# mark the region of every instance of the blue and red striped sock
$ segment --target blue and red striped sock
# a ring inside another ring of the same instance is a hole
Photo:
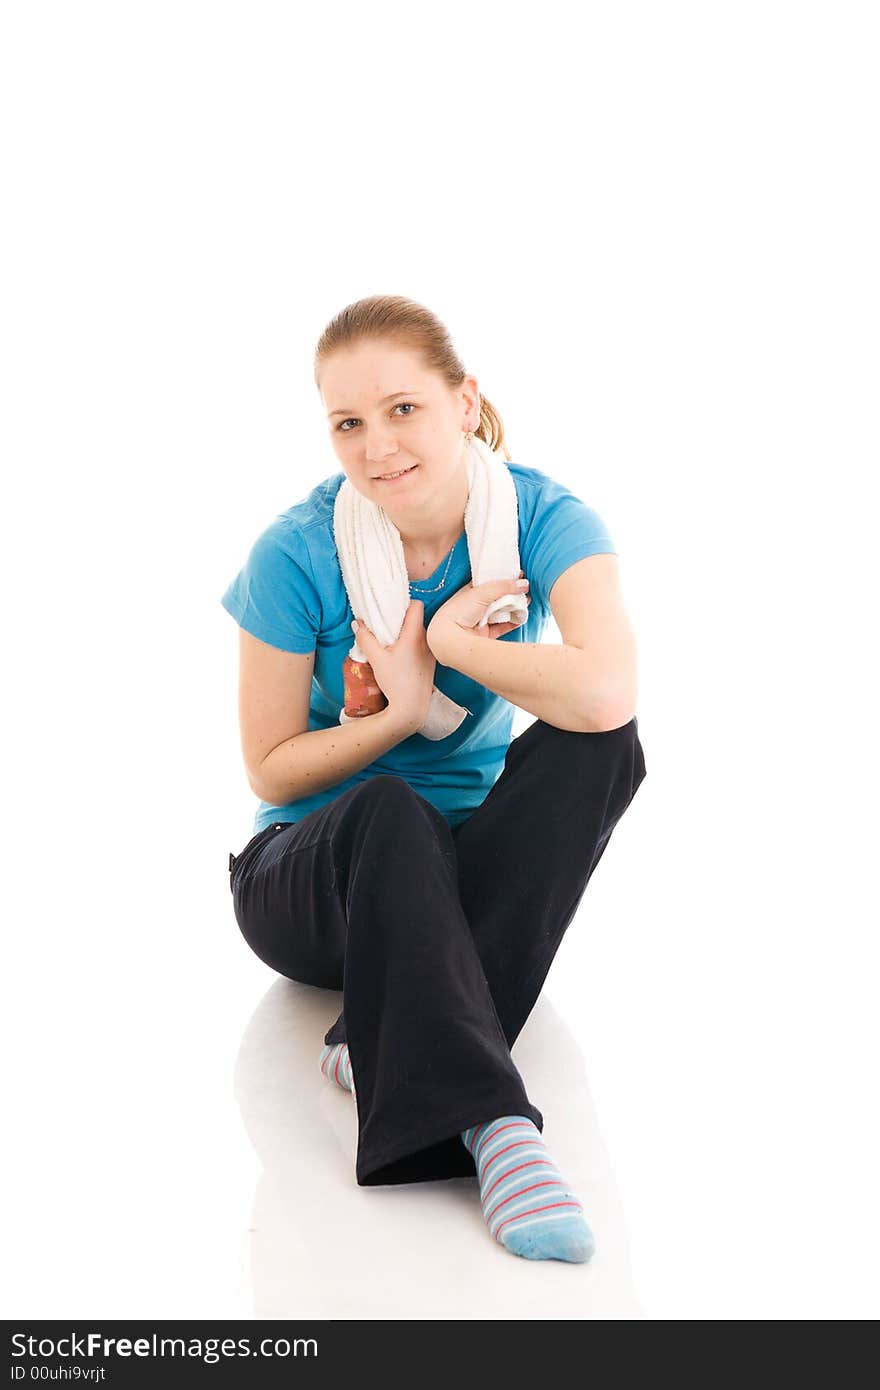
[[[320,1054],[319,1063],[320,1070],[328,1079],[332,1079],[341,1087],[350,1091],[354,1094],[353,1074],[347,1044],[343,1042],[335,1045],[324,1045]]]
[[[482,1210],[490,1233],[511,1252],[529,1259],[555,1259],[577,1263],[588,1261],[596,1245],[580,1204],[550,1158],[541,1133],[529,1118],[521,1116],[503,1116],[463,1131],[460,1136],[476,1162]]]

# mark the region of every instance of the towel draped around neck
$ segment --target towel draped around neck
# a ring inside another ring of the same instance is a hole
[[[357,491],[346,477],[338,490],[334,507],[334,537],[343,580],[354,617],[361,619],[384,647],[397,640],[410,602],[409,581],[401,534],[382,506]],[[464,447],[469,486],[464,523],[473,586],[519,572],[518,507],[515,482],[501,454],[476,436]],[[440,740],[458,729],[468,711],[434,687],[425,722],[416,732],[431,740]],[[491,602],[481,624],[510,622],[527,614],[528,608],[524,595],[512,592]],[[353,662],[367,664],[367,658],[355,639],[348,655]],[[339,722],[346,723],[354,719],[342,709]]]

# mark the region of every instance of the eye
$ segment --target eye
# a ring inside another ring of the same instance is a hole
[[[357,423],[356,418],[353,422],[353,416],[340,422],[336,428],[342,432],[351,432],[344,427],[352,422]],[[394,408],[395,410],[402,407],[406,407],[409,411],[414,411],[417,407],[414,403],[408,402],[399,402]]]

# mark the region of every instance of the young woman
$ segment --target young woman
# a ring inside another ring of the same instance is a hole
[[[589,879],[646,772],[636,719],[636,648],[620,592],[616,551],[599,515],[545,472],[509,460],[500,419],[459,359],[444,327],[428,309],[400,296],[377,296],[348,305],[327,327],[316,349],[315,376],[341,471],[323,481],[264,530],[221,601],[240,626],[240,715],[243,754],[251,789],[260,800],[251,841],[229,861],[235,917],[248,946],[270,967],[293,980],[343,992],[343,1011],[326,1033],[318,1064],[327,1077],[355,1094],[358,1120],[357,1184],[399,1184],[475,1174],[487,1228],[506,1249],[528,1258],[584,1262],[595,1245],[583,1211],[543,1144],[543,1115],[529,1099],[511,1054]],[[334,537],[334,498],[346,478],[400,533],[411,598],[398,638],[385,647],[361,622],[356,641],[372,669],[373,712],[339,723],[346,699],[344,663],[354,642],[353,619]],[[526,620],[479,625],[490,603],[515,591],[516,574],[473,585],[464,520],[470,485],[466,459],[474,434],[497,454],[515,482]],[[437,739],[421,735],[434,686],[469,712],[455,732]],[[537,716],[524,733],[511,741],[514,704]],[[550,613],[559,627],[562,645],[539,643]]]

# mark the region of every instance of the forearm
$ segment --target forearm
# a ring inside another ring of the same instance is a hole
[[[346,780],[381,756],[416,730],[397,718],[388,706],[383,711],[323,730],[306,731],[274,748],[249,780],[254,793],[270,805],[280,806],[326,789]]]
[[[455,632],[445,631],[428,639],[438,661],[477,681],[496,694],[553,726],[564,730],[594,732],[607,727],[607,713],[602,693],[591,680],[587,652],[566,644],[518,643],[472,636],[459,627]]]

